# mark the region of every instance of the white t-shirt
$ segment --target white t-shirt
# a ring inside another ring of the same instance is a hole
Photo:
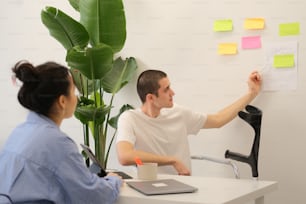
[[[117,143],[120,141],[127,141],[133,144],[136,149],[160,155],[175,156],[173,157],[179,158],[191,171],[190,149],[189,151],[188,135],[193,134],[197,134],[202,127],[208,115],[199,114],[175,104],[172,108],[165,108],[161,110],[160,115],[156,118],[152,118],[143,113],[140,108],[126,111],[120,116],[118,123]],[[173,174],[177,174],[176,170],[171,166],[159,166],[159,173]]]

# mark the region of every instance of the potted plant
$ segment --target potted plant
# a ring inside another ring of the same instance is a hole
[[[112,144],[116,131],[111,136],[108,148],[106,146],[109,127],[117,128],[117,119],[122,112],[133,107],[127,104],[122,106],[118,114],[111,118],[111,111],[113,107],[113,101],[116,94],[124,86],[128,83],[135,73],[137,66],[136,60],[132,57],[124,59],[120,57],[115,58],[115,54],[119,52],[123,47],[126,39],[126,25],[124,9],[122,0],[69,0],[70,5],[80,14],[80,19],[77,21],[57,8],[49,6],[41,11],[41,19],[43,23],[49,31],[50,35],[63,45],[66,50],[66,61],[70,69],[76,85],[81,95],[75,113],[75,117],[80,120],[83,125],[84,135],[84,144],[90,146],[90,134],[93,135],[95,154],[106,169],[110,148]],[[108,98],[109,103],[105,103]]]

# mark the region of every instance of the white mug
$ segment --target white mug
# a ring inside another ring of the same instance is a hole
[[[137,165],[137,173],[138,179],[145,180],[153,180],[157,179],[157,163],[144,163],[140,165]]]

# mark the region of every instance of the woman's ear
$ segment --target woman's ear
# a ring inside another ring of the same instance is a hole
[[[62,95],[58,97],[57,102],[60,109],[65,109],[66,103],[66,97],[63,95]]]

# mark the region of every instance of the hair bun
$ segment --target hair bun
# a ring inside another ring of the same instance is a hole
[[[15,65],[12,70],[15,73],[16,77],[17,78],[24,83],[37,83],[39,78],[36,70],[31,63],[25,61],[21,61]]]

